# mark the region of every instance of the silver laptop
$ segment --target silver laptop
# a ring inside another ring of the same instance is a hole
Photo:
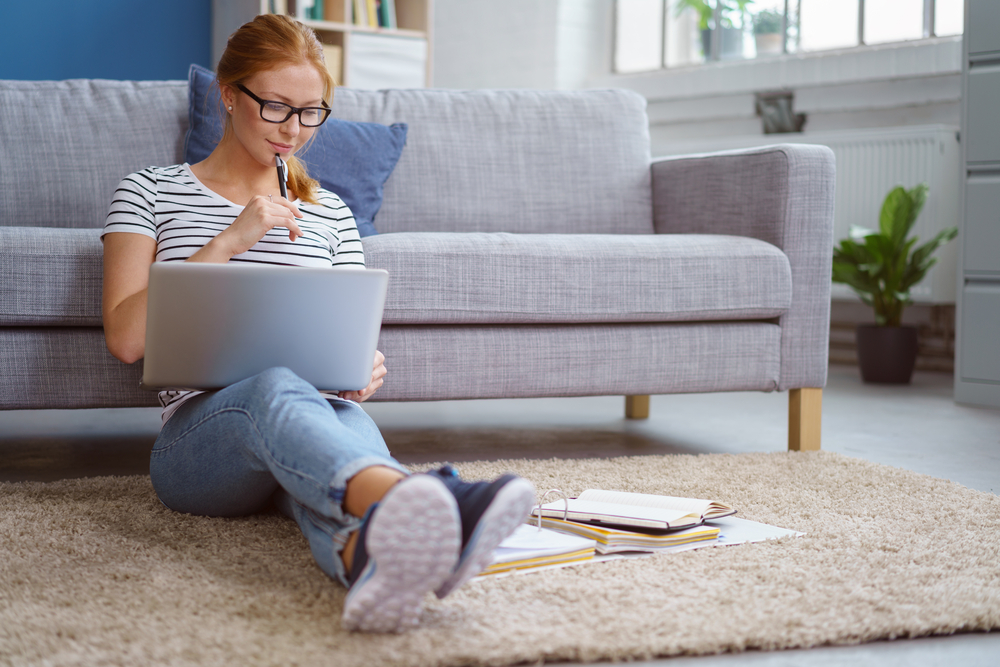
[[[385,270],[284,267],[265,265],[156,262],[150,267],[143,386],[149,389],[215,389],[225,387],[272,367],[288,367],[306,381],[323,390],[360,390],[370,383],[389,276]]]

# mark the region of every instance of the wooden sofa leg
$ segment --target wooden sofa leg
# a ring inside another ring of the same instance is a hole
[[[625,397],[625,416],[629,419],[648,419],[650,411],[650,395],[630,395]]]
[[[815,451],[820,450],[821,438],[822,388],[802,388],[789,390],[789,410],[788,451]]]

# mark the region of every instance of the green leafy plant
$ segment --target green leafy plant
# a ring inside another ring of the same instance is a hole
[[[687,8],[695,11],[699,18],[699,30],[707,30],[714,19],[714,3],[710,0],[679,0],[675,6],[675,17],[679,17]],[[734,25],[731,16],[737,12],[743,20],[745,26],[748,13],[747,9],[748,5],[753,4],[754,0],[717,0],[720,10],[720,21],[723,27],[730,28]]]
[[[783,12],[775,10],[763,10],[753,15],[754,34],[776,34],[781,33],[783,20],[784,16]]]
[[[909,290],[922,279],[937,260],[931,257],[938,247],[953,239],[959,231],[954,227],[943,230],[930,241],[914,249],[919,239],[915,236],[908,238],[909,233],[926,200],[928,189],[927,184],[921,184],[910,190],[898,186],[888,193],[880,212],[878,232],[852,225],[848,239],[843,239],[833,252],[833,281],[849,285],[865,303],[874,309],[876,322],[879,326],[899,326],[904,308],[912,303]]]

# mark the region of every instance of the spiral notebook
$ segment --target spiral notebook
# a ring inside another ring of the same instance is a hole
[[[592,560],[596,552],[596,542],[592,539],[541,528],[534,524],[522,524],[495,549],[492,562],[481,574],[482,576],[554,566],[560,566]]]

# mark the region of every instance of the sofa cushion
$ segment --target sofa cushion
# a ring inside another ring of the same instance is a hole
[[[165,166],[180,162],[187,121],[186,107],[187,83],[182,81],[135,82],[98,80],[73,80],[65,81],[0,81],[0,193],[0,226],[31,226],[85,228],[102,228],[116,187],[125,175],[152,165]]]
[[[374,395],[374,401],[473,399],[544,396],[564,396],[721,391],[774,391],[779,376],[781,328],[766,322],[658,324],[654,323],[527,326],[385,326],[378,344],[389,360],[390,371],[382,388]],[[156,392],[139,389],[143,362],[127,365],[110,356],[100,328],[53,327],[39,328],[0,328],[0,348],[6,352],[0,363],[6,382],[0,382],[0,409],[69,409],[158,405]]]
[[[0,325],[13,326],[102,326],[101,302],[103,249],[100,239],[101,229],[63,229],[16,227],[0,227]]]
[[[451,231],[534,233],[649,233],[653,232],[650,175],[650,141],[645,99],[637,93],[624,90],[556,91],[507,90],[473,91],[425,90],[394,90],[372,91],[338,89],[332,104],[334,116],[348,120],[382,123],[406,122],[409,126],[406,148],[386,186],[377,226],[380,232]]]
[[[298,156],[304,161],[311,176],[319,181],[324,188],[339,195],[351,209],[362,237],[375,234],[374,220],[382,203],[384,184],[392,172],[406,143],[407,127],[406,123],[395,123],[388,126],[376,123],[352,122],[331,118],[319,128],[310,144]],[[192,64],[189,71],[189,127],[185,138],[184,161],[194,164],[207,158],[223,135],[223,120],[220,95],[213,71]]]
[[[467,233],[398,233],[364,239],[367,266],[389,270],[390,280],[383,320],[386,324],[625,322],[651,322],[762,319],[780,316],[791,304],[792,283],[788,259],[776,246],[751,238],[717,235],[528,235]]]
[[[157,392],[139,388],[144,363],[126,364],[114,358],[107,349],[102,329],[98,327],[2,327],[0,331],[0,348],[5,352],[0,359],[0,371],[5,379],[0,384],[0,410],[29,409],[62,409],[140,407],[158,406]]]
[[[772,322],[671,323],[429,326],[386,325],[381,331],[378,348],[386,354],[389,372],[381,389],[373,396],[374,401],[474,399],[555,396],[655,394],[718,391],[773,391],[777,388],[781,359],[781,328]]]
[[[385,324],[627,322],[764,319],[783,314],[791,301],[791,276],[787,257],[774,246],[754,239],[717,235],[549,235],[402,233],[371,236],[363,240],[368,267],[386,269],[391,273],[384,318]],[[102,249],[99,230],[66,230],[0,227],[0,326],[101,326]]]

